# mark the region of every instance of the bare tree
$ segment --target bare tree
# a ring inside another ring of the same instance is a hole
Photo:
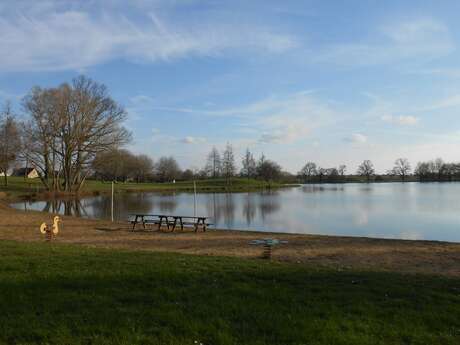
[[[307,162],[304,166],[299,172],[298,174],[303,178],[304,182],[307,182],[308,180],[312,180],[310,179],[317,174],[317,168],[315,163],[313,162]]]
[[[92,162],[92,168],[96,177],[104,180],[123,181],[127,181],[128,179],[132,179],[139,183],[139,182],[143,182],[149,177],[153,176],[153,162],[151,158],[145,155],[135,155],[127,150],[114,149],[106,152],[99,153]]]
[[[443,173],[445,177],[446,177],[448,181],[452,181],[456,174],[458,174],[460,166],[458,165],[460,164],[450,163],[445,163],[444,166]]]
[[[230,178],[234,176],[236,172],[235,160],[234,158],[233,149],[231,145],[232,144],[227,143],[225,151],[223,152],[222,167],[222,172],[227,181],[228,182]]]
[[[343,178],[345,174],[347,168],[346,165],[340,165],[338,168],[338,172],[341,177]]]
[[[24,131],[27,142],[30,146],[24,153],[27,159],[38,169],[42,180],[48,189],[57,189],[61,187],[65,192],[77,192],[81,189],[90,170],[89,166],[97,154],[127,143],[130,139],[130,133],[121,126],[126,117],[126,111],[110,97],[105,86],[82,76],[73,80],[71,84],[64,84],[54,89],[46,89],[34,88],[24,100],[24,108],[30,116],[30,120]],[[51,187],[49,182],[50,172],[52,172],[54,182]],[[60,176],[63,180],[62,187],[58,182]]]
[[[180,177],[181,171],[177,162],[173,157],[161,157],[155,165],[155,170],[156,178],[161,182],[172,181]]]
[[[149,157],[146,155],[141,154],[134,157],[135,158],[134,165],[132,169],[132,172],[133,176],[136,180],[136,182],[145,182],[148,176],[152,176],[154,168],[153,160]]]
[[[407,176],[410,172],[411,171],[411,167],[409,162],[408,159],[404,158],[400,158],[395,161],[395,164],[392,170],[393,174],[400,176],[403,182],[404,182]]]
[[[339,172],[337,168],[333,167],[334,168],[327,168],[325,174],[329,182],[335,182],[337,181],[339,176]]]
[[[317,170],[317,174],[319,181],[320,184],[321,182],[322,184],[323,178],[326,174],[327,173],[327,169],[320,167],[318,167]]]
[[[373,176],[375,172],[374,167],[371,161],[369,160],[364,160],[358,168],[357,173],[358,175],[365,176],[368,183],[370,180],[371,176]]]
[[[181,175],[181,179],[185,181],[189,181],[194,180],[196,175],[195,174],[192,169],[187,169],[183,171]]]
[[[60,169],[54,149],[58,145],[57,140],[54,136],[58,129],[51,127],[56,121],[52,118],[58,116],[56,108],[56,89],[42,89],[38,87],[34,87],[28,95],[23,99],[23,105],[25,112],[29,114],[30,120],[24,125],[22,138],[24,142],[22,154],[27,166],[30,164],[36,168],[43,183],[48,190],[55,190],[59,189],[59,185],[58,181],[59,175],[54,173]],[[52,177],[52,181],[48,180]]]
[[[7,102],[4,107],[4,108],[0,114],[0,171],[4,176],[4,185],[8,187],[8,174],[11,168],[12,163],[16,160],[20,151],[21,147],[20,132],[11,108],[11,104]]]
[[[253,154],[247,149],[244,157],[242,161],[242,164],[241,175],[247,177],[248,179],[255,176],[256,174],[256,163]]]
[[[282,169],[280,165],[275,162],[266,159],[263,153],[259,160],[257,166],[257,173],[258,177],[259,177],[266,181],[276,180],[279,179],[282,173]]]
[[[221,173],[221,158],[219,152],[214,146],[209,154],[208,153],[207,162],[205,168],[205,170],[208,176],[215,178],[219,177]]]
[[[433,166],[433,172],[437,174],[437,178],[439,182],[440,181],[442,180],[442,176],[444,172],[445,165],[444,161],[440,158],[437,158],[433,163],[432,168]]]
[[[135,156],[126,150],[113,149],[108,151],[102,152],[96,155],[96,156],[92,162],[91,166],[96,176],[104,180],[119,181],[126,181],[132,172],[133,167],[135,163]]]

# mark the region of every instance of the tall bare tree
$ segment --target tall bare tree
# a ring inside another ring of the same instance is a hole
[[[208,176],[215,178],[219,177],[221,174],[222,166],[220,154],[216,147],[213,147],[210,153],[208,155],[205,170]]]
[[[256,162],[253,155],[248,148],[246,151],[242,161],[242,164],[241,175],[247,177],[248,179],[252,177],[255,177],[256,173]]]
[[[235,175],[236,171],[235,160],[233,150],[231,144],[227,143],[225,151],[223,152],[222,167],[222,172],[225,178],[229,181],[229,179]]]
[[[357,173],[358,175],[365,176],[367,180],[367,182],[369,182],[372,175],[373,176],[375,172],[375,170],[373,164],[370,160],[364,160],[358,168]]]
[[[398,158],[395,162],[395,164],[392,170],[393,174],[400,176],[403,182],[404,182],[407,176],[411,171],[411,167],[409,162],[408,159],[404,158]]]
[[[25,158],[29,161],[38,169],[42,180],[48,189],[61,189],[67,192],[77,192],[81,189],[90,170],[89,166],[97,154],[127,143],[130,139],[130,133],[121,125],[126,117],[126,111],[110,97],[105,86],[85,77],[81,76],[74,79],[71,84],[63,84],[57,88],[49,89],[34,88],[24,99],[24,108],[30,116],[30,121],[25,127],[25,137],[29,146],[24,152]],[[49,180],[51,173],[53,177],[53,184]],[[59,182],[62,177],[62,186]]]
[[[8,187],[8,174],[14,161],[18,158],[18,154],[20,151],[21,146],[20,133],[18,126],[11,108],[10,102],[7,102],[2,110],[0,114],[0,173],[3,173],[4,177],[4,185]]]

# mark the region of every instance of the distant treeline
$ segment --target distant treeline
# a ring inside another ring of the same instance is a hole
[[[81,190],[87,178],[106,180],[146,182],[170,182],[176,180],[184,180],[218,178],[225,179],[229,182],[235,177],[290,183],[319,183],[389,181],[460,181],[460,163],[445,163],[440,158],[426,162],[419,162],[413,171],[408,160],[404,158],[397,159],[391,169],[385,174],[377,175],[372,162],[366,159],[360,164],[356,172],[348,173],[345,164],[334,167],[321,167],[313,162],[306,162],[297,174],[288,173],[276,162],[266,158],[264,154],[256,158],[248,148],[238,164],[231,144],[227,144],[222,153],[214,147],[207,156],[205,166],[182,170],[174,157],[161,157],[154,162],[148,155],[138,155],[121,148],[132,140],[132,134],[122,125],[128,114],[124,108],[112,99],[106,87],[84,76],[80,76],[67,83],[48,88],[34,87],[22,99],[22,116],[17,116],[13,111],[12,105],[8,102],[0,109],[0,174],[3,178],[4,185],[8,186],[8,176],[14,168],[21,166],[35,169],[46,190],[56,192],[77,193]]]
[[[297,174],[292,174],[283,170],[279,164],[267,158],[262,154],[257,160],[248,148],[241,161],[241,169],[237,169],[232,147],[229,143],[223,152],[219,152],[214,146],[207,157],[206,163],[202,168],[188,169],[182,170],[174,157],[161,157],[155,162],[146,155],[136,155],[126,150],[115,149],[97,155],[92,163],[93,178],[104,180],[110,180],[144,182],[164,182],[219,178],[229,179],[236,177],[291,183],[330,183],[363,182],[420,181],[451,181],[460,180],[460,164],[454,163],[446,163],[441,159],[424,162],[419,162],[413,171],[408,160],[402,157],[396,160],[393,167],[384,174],[376,174],[373,163],[369,160],[364,160],[359,166],[355,173],[347,173],[347,165],[340,165],[336,167],[323,168],[312,162],[307,162]]]
[[[364,181],[369,182],[414,181],[427,182],[460,181],[460,163],[446,163],[440,158],[424,162],[418,162],[413,172],[408,160],[404,158],[400,158],[395,161],[393,168],[389,170],[384,174],[376,174],[372,162],[368,160],[362,162],[355,174],[346,174],[346,165],[341,165],[337,168],[323,168],[319,167],[313,162],[307,162],[303,168],[299,171],[298,176],[301,182],[306,183],[326,183],[349,182],[360,182]]]
[[[93,161],[91,167],[93,171],[93,178],[104,180],[108,180],[144,182],[167,182],[184,180],[218,178],[224,178],[229,180],[235,177],[242,177],[256,179],[261,179],[267,181],[277,181],[293,179],[295,180],[295,176],[283,171],[280,165],[266,158],[263,154],[256,160],[248,149],[242,161],[242,168],[238,171],[236,164],[232,146],[228,144],[222,154],[214,147],[208,155],[205,166],[199,170],[198,168],[182,170],[174,157],[160,157],[156,163],[146,155],[135,155],[127,150],[119,149],[115,149],[98,154]]]

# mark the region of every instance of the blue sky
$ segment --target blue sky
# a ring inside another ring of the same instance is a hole
[[[297,172],[306,161],[314,161],[325,168],[345,163],[351,173],[363,159],[371,159],[380,173],[391,168],[396,158],[407,157],[414,167],[417,161],[439,157],[451,161],[460,161],[460,45],[459,1],[445,1],[182,1],[44,1],[0,2],[0,101],[11,100],[20,112],[20,100],[34,85],[55,86],[82,73],[107,85],[113,97],[127,109],[129,115],[125,125],[133,132],[134,142],[128,147],[135,152],[149,154],[154,160],[163,155],[175,155],[182,168],[201,167],[212,145],[222,149],[228,141],[233,145],[238,161],[246,147],[280,163],[288,171]]]

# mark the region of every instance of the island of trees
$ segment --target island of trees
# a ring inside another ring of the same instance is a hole
[[[206,179],[223,179],[229,183],[236,177],[293,183],[381,182],[386,181],[460,181],[460,163],[448,163],[439,158],[431,161],[417,163],[413,170],[407,158],[396,158],[393,167],[384,174],[376,174],[372,160],[364,160],[355,172],[348,173],[345,164],[334,167],[322,167],[311,161],[305,163],[297,174],[287,172],[276,162],[267,158],[264,154],[256,158],[248,148],[241,159],[236,159],[232,145],[229,142],[221,153],[215,146],[209,151],[204,167],[182,170],[174,157],[161,157],[155,162],[147,155],[133,153],[123,147],[131,141],[133,135],[122,125],[127,115],[123,107],[111,98],[106,87],[88,78],[81,76],[68,83],[52,88],[33,87],[22,101],[22,122],[13,111],[11,104],[7,102],[0,113],[0,174],[3,178],[4,185],[8,185],[8,176],[15,167],[22,166],[35,168],[43,185],[48,191],[72,193],[79,193],[87,179],[96,179],[104,181],[160,182]],[[239,160],[241,168],[236,167]]]

